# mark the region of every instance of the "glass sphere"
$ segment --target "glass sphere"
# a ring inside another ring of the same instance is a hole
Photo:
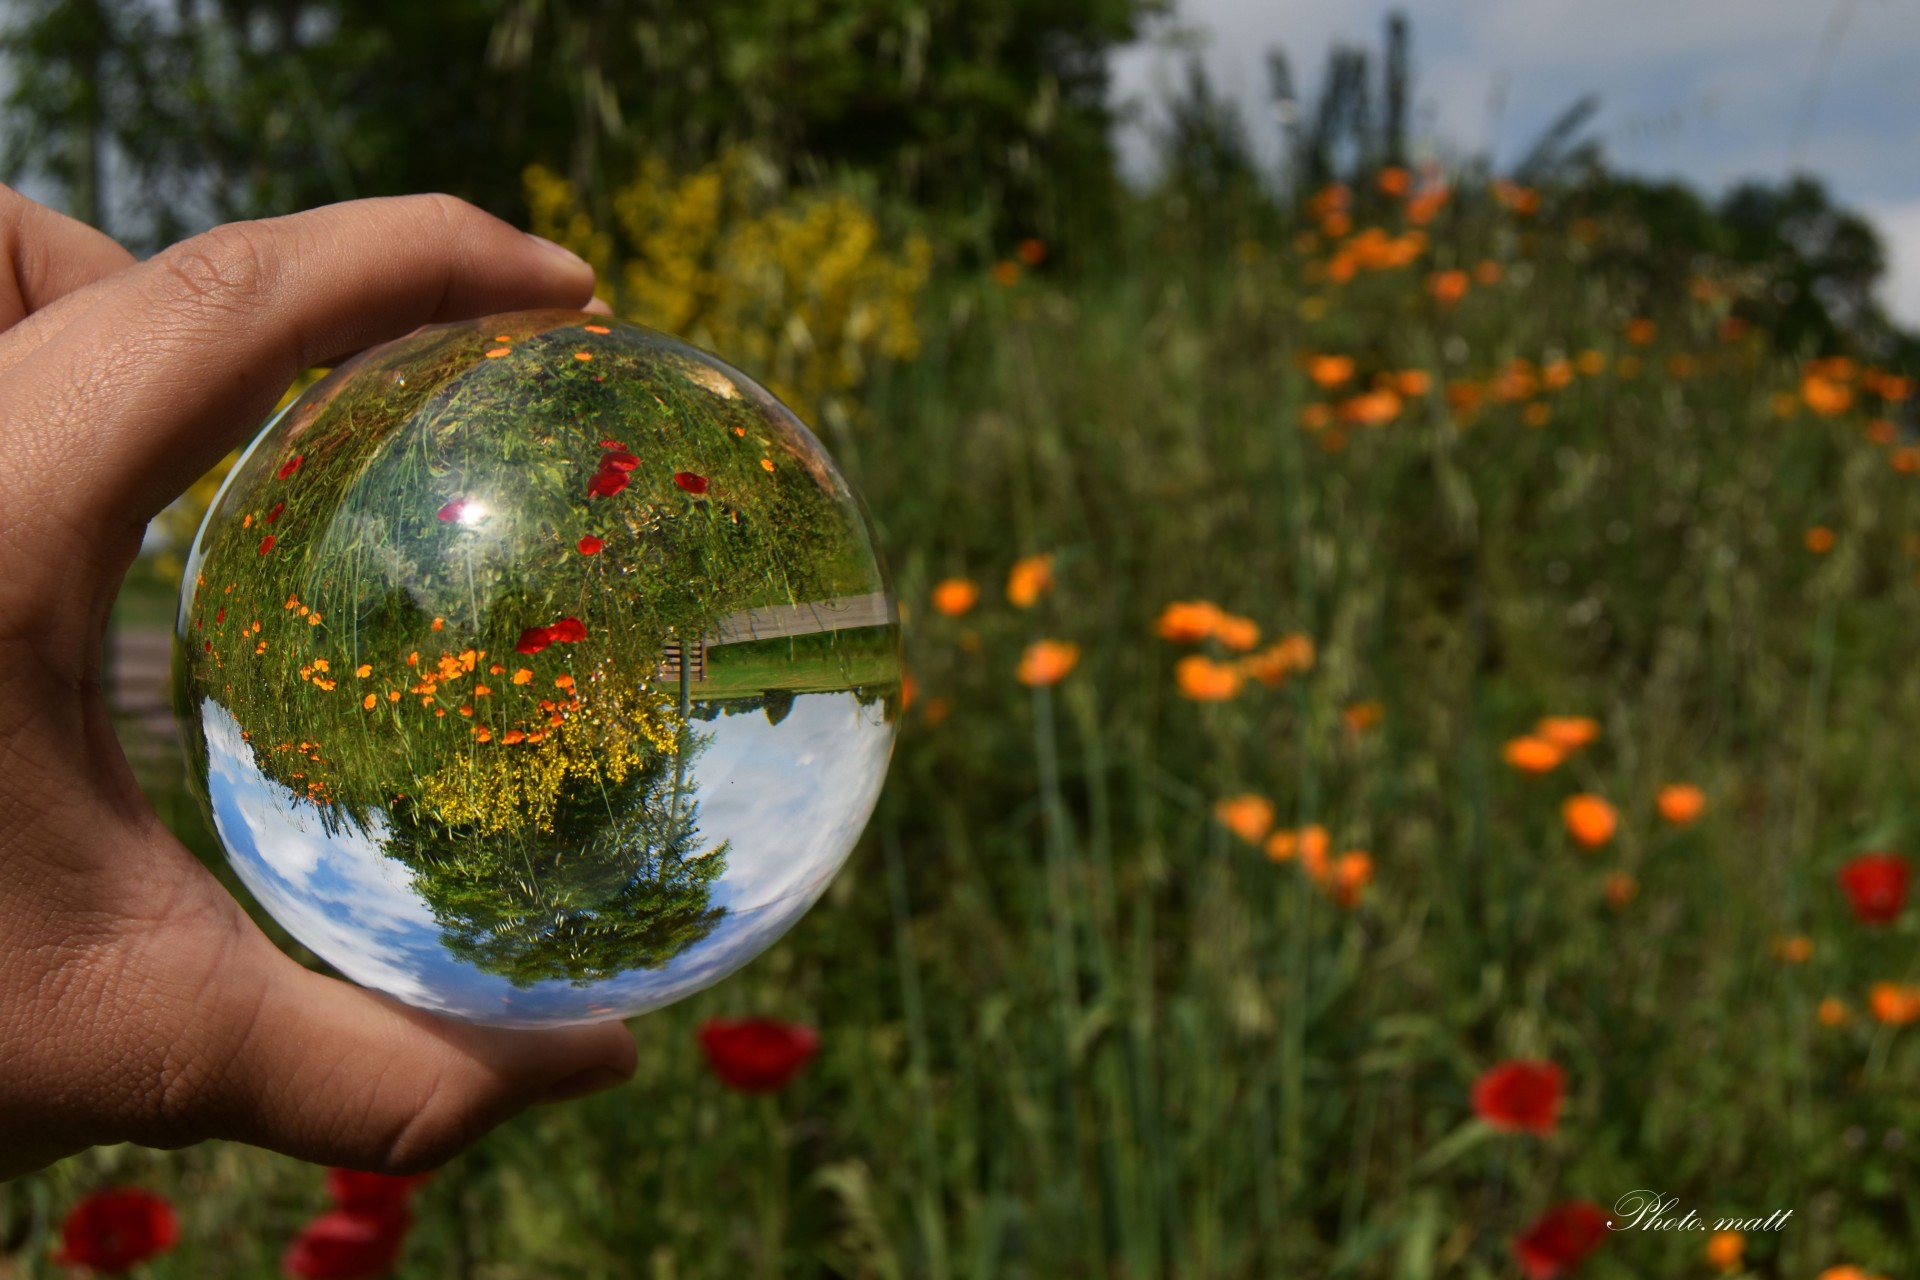
[[[292,936],[348,978],[423,1008],[488,1024],[539,1026],[631,1016],[712,984],[769,946],[818,898],[864,828],[887,769],[901,698],[898,614],[860,504],[815,437],[764,388],[711,356],[642,327],[578,312],[527,312],[431,328],[362,354],[316,383],[266,426],[227,478],[196,539],[183,584],[173,688],[194,782],[241,882]]]

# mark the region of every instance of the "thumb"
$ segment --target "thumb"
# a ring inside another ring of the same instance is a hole
[[[432,1169],[526,1106],[594,1093],[626,1081],[636,1068],[636,1049],[630,1032],[620,1023],[531,1031],[486,1027],[445,1019],[300,967],[259,939],[273,961],[254,1014],[225,1068],[207,1082],[205,1136],[235,1139],[315,1162],[402,1173]]]

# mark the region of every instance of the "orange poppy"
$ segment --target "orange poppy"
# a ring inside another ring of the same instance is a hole
[[[995,264],[992,273],[995,283],[1004,288],[1011,287],[1019,282],[1021,274],[1021,268],[1017,262],[1010,260],[1001,260]]]
[[[1379,724],[1384,716],[1384,708],[1379,701],[1365,701],[1350,704],[1343,708],[1342,717],[1348,731],[1358,734]]]
[[[1546,739],[1531,735],[1523,735],[1507,741],[1501,753],[1506,763],[1523,772],[1541,774],[1552,771],[1562,763],[1566,753],[1564,748]]]
[[[1823,555],[1831,551],[1835,544],[1835,534],[1831,529],[1823,526],[1817,526],[1807,530],[1804,539],[1806,548],[1814,554]]]
[[[1403,166],[1389,165],[1380,170],[1376,177],[1377,188],[1385,195],[1397,198],[1405,195],[1411,185],[1411,175]]]
[[[1223,613],[1217,618],[1214,629],[1214,636],[1226,648],[1243,653],[1253,648],[1259,641],[1261,634],[1258,624],[1249,618]]]
[[[1652,343],[1657,335],[1657,327],[1652,320],[1642,317],[1638,317],[1629,321],[1625,329],[1625,337],[1630,343],[1643,346]]]
[[[1223,798],[1215,804],[1215,817],[1234,835],[1251,844],[1259,844],[1268,834],[1275,817],[1275,810],[1271,801],[1256,794],[1247,793]]]
[[[1684,783],[1674,783],[1662,787],[1656,798],[1656,807],[1662,819],[1675,826],[1687,825],[1698,819],[1705,810],[1706,800],[1704,793],[1699,787]]]
[[[1432,385],[1431,375],[1425,370],[1411,369],[1399,372],[1395,378],[1395,387],[1403,397],[1416,398],[1428,394]]]
[[[1773,956],[1784,963],[1791,964],[1804,964],[1811,958],[1813,951],[1812,939],[1804,935],[1788,935],[1774,939],[1770,949]]]
[[[1845,411],[1852,403],[1852,390],[1840,382],[1819,372],[1810,371],[1803,376],[1801,384],[1801,398],[1810,409],[1822,416],[1833,416]]]
[[[1600,735],[1600,725],[1591,717],[1568,716],[1550,716],[1539,719],[1534,733],[1570,753],[1592,743]]]
[[[1337,905],[1349,908],[1356,905],[1373,876],[1373,864],[1370,856],[1366,851],[1353,850],[1342,853],[1335,861],[1330,874],[1330,889]]]
[[[1739,1231],[1721,1230],[1711,1234],[1703,1252],[1704,1259],[1712,1266],[1724,1273],[1730,1274],[1742,1269],[1745,1243],[1744,1237]]]
[[[1349,357],[1341,355],[1321,354],[1308,356],[1305,363],[1309,378],[1322,388],[1330,389],[1352,379],[1355,370],[1354,361]]]
[[[1017,678],[1024,684],[1035,687],[1050,686],[1061,680],[1074,669],[1079,659],[1079,645],[1069,642],[1043,639],[1030,644],[1023,653],[1017,671]]]
[[[1043,241],[1030,237],[1020,241],[1016,248],[1016,257],[1028,267],[1038,267],[1045,260],[1047,249]]]
[[[1009,602],[1020,608],[1029,608],[1045,593],[1053,588],[1052,557],[1045,553],[1022,558],[1011,567],[1005,591]]]
[[[1218,663],[1204,655],[1194,654],[1183,658],[1175,665],[1175,677],[1181,695],[1196,701],[1220,701],[1230,699],[1240,692],[1245,677],[1235,665]]]
[[[1873,985],[1869,993],[1869,1006],[1873,1017],[1881,1023],[1894,1026],[1905,1025],[1920,1018],[1920,990],[1912,986],[1890,982],[1881,982]]]
[[[1576,842],[1589,849],[1599,848],[1611,840],[1617,828],[1617,813],[1613,806],[1602,798],[1591,794],[1582,793],[1569,797],[1562,805],[1562,815],[1567,831]]]
[[[1603,889],[1604,896],[1610,907],[1617,911],[1625,908],[1637,897],[1639,890],[1637,879],[1629,873],[1621,871],[1614,871],[1607,876]]]
[[[1469,283],[1466,272],[1456,269],[1437,272],[1429,278],[1427,286],[1429,292],[1441,305],[1450,306],[1459,302],[1468,293]]]
[[[1299,423],[1303,430],[1314,431],[1322,430],[1331,423],[1333,414],[1331,407],[1323,403],[1313,403],[1303,407],[1300,413]]]
[[[1844,1025],[1851,1020],[1852,1013],[1846,1002],[1835,996],[1827,996],[1822,999],[1816,1011],[1816,1017],[1821,1026],[1836,1027]]]
[[[974,607],[979,595],[979,588],[971,579],[955,577],[943,580],[934,587],[932,594],[932,603],[935,610],[942,615],[952,617],[963,615]]]
[[[1341,421],[1352,424],[1374,426],[1386,425],[1399,416],[1403,406],[1401,398],[1393,390],[1381,389],[1353,396],[1340,405],[1338,411]]]
[[[1177,643],[1199,643],[1213,634],[1216,626],[1223,615],[1218,607],[1207,601],[1175,601],[1166,605],[1156,623],[1156,632],[1161,638]]]

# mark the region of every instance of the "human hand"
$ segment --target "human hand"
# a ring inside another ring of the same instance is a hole
[[[441,1019],[303,968],[277,950],[213,876],[167,831],[140,792],[115,738],[99,680],[106,619],[150,518],[258,425],[298,372],[432,323],[521,308],[581,306],[591,295],[593,271],[578,259],[447,196],[358,201],[273,220],[224,226],[139,263],[108,238],[0,187],[0,1180],[96,1144],[124,1141],[169,1148],[215,1137],[240,1140],[319,1162],[406,1173],[436,1165],[524,1106],[612,1087],[634,1071],[635,1045],[620,1024],[535,1032],[486,1028]]]

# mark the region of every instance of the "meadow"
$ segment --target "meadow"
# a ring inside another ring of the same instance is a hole
[[[1010,245],[992,270],[937,274],[921,301],[919,349],[872,371],[855,414],[830,414],[821,434],[870,507],[902,606],[912,693],[888,786],[861,848],[811,915],[740,975],[634,1025],[642,1066],[628,1087],[514,1119],[422,1188],[398,1276],[995,1278],[1676,1276],[1893,1277],[1917,1272],[1920,956],[1912,911],[1863,909],[1838,878],[1858,855],[1912,847],[1920,800],[1908,749],[1920,724],[1920,460],[1909,381],[1850,358],[1777,350],[1739,305],[1770,282],[1701,261],[1682,279],[1613,269],[1607,246],[1638,230],[1512,186],[1418,187],[1401,176],[1377,190],[1324,193],[1302,223],[1216,236],[1174,219],[1147,220],[1115,261],[1055,271],[1042,244]],[[324,1203],[319,1169],[215,1143],[176,1153],[102,1149],[0,1189],[0,1274],[41,1277],[60,1213],[97,1186],[135,1184],[167,1195],[182,1217],[178,1246],[145,1266],[153,1278],[272,1275],[288,1240]],[[784,1091],[743,1097],[709,1074],[694,1037],[705,1018],[760,1013],[815,1027],[819,1054]],[[1611,1209],[1636,1190],[1748,1226],[1735,1240],[1695,1230],[1614,1230],[1580,1263],[1514,1250],[1548,1210],[1573,1201]],[[1495,1124],[1475,1085],[1510,1060],[1553,1064],[1565,1091],[1533,1124]],[[155,799],[210,862],[216,849],[158,771]]]

